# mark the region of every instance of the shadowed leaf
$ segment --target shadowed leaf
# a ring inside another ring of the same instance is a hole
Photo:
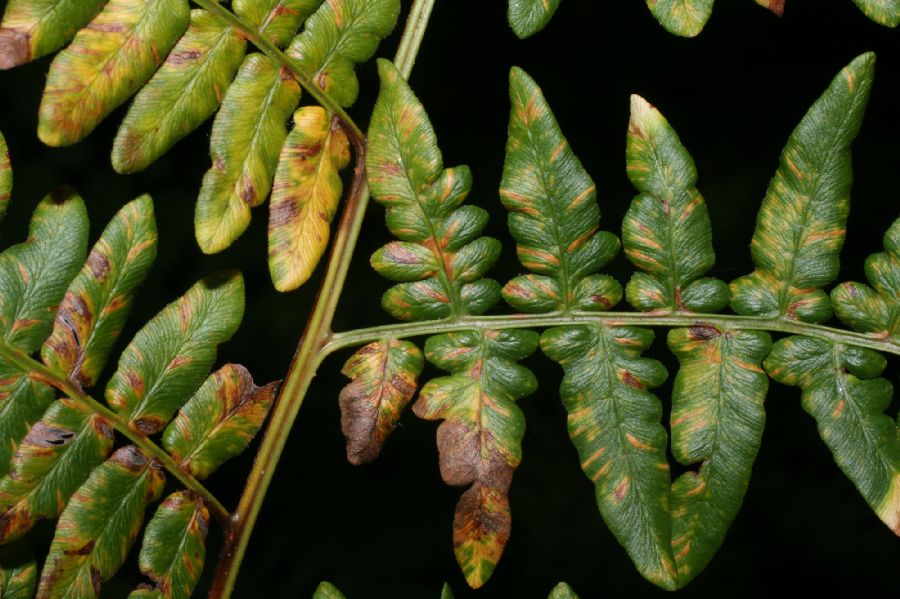
[[[7,210],[11,196],[13,181],[13,172],[11,167],[10,158],[5,138],[0,133],[0,222]]]
[[[351,106],[358,96],[359,86],[354,70],[355,65],[368,60],[374,53],[380,41],[393,31],[400,9],[400,0],[327,0],[307,19],[303,32],[292,41],[286,53],[300,64],[301,68],[318,87],[342,106]]]
[[[509,0],[508,13],[508,21],[515,34],[522,40],[542,30],[550,21],[559,5],[561,0]]]
[[[831,450],[838,465],[856,486],[864,498],[881,519],[895,534],[900,535],[900,439],[896,421],[883,413],[890,406],[893,389],[891,383],[883,378],[876,378],[886,367],[886,358],[870,350],[845,346],[807,337],[794,336],[778,341],[764,363],[769,375],[778,382],[802,388],[802,407],[816,419],[820,435]]]
[[[181,491],[172,494],[164,500],[146,526],[138,561],[141,572],[155,583],[152,596],[162,599],[174,599],[190,597],[202,573],[206,551],[205,542],[209,521],[209,511],[200,499],[187,492]]]
[[[792,134],[782,154],[778,170],[769,187],[758,216],[751,249],[756,271],[731,283],[732,308],[740,314],[820,322],[830,319],[832,312],[827,294],[820,288],[834,280],[838,273],[839,255],[844,240],[852,177],[850,147],[860,128],[874,74],[875,56],[869,52],[857,58],[835,78],[828,89],[812,107]]]
[[[68,500],[87,478],[91,471],[105,460],[113,445],[114,437],[111,427],[99,416],[91,414],[71,400],[64,398],[52,403],[37,423],[32,426],[18,447],[12,460],[9,474],[0,479],[0,542],[7,542],[28,532],[38,520],[57,518]]]
[[[443,587],[441,592],[440,599],[454,599],[454,597],[450,586],[448,583],[444,583]]]
[[[262,425],[275,399],[279,383],[271,383],[261,388],[254,385],[251,375],[242,365],[226,364],[208,378],[192,398],[182,407],[177,416],[166,429],[163,436],[163,445],[184,471],[199,479],[206,478],[223,463],[242,452]]]
[[[631,118],[628,129],[626,158],[628,177],[641,194],[634,198],[623,222],[622,236],[625,254],[642,272],[635,273],[625,289],[628,301],[639,310],[692,311],[715,312],[727,305],[729,297],[728,286],[723,282],[709,278],[697,280],[713,266],[715,260],[710,222],[705,202],[696,187],[697,173],[692,158],[681,143],[675,131],[658,111],[639,96],[631,96]]]
[[[882,25],[893,28],[900,25],[900,0],[854,0],[855,4],[872,20]]]
[[[671,33],[685,37],[694,37],[700,33],[708,20],[712,12],[714,0],[646,0],[648,6],[653,14],[663,27]]]
[[[233,0],[232,5],[234,12],[255,27],[276,46],[283,47],[289,43],[303,22],[322,4],[323,0]]]
[[[681,465],[701,464],[697,470],[686,472],[673,482],[671,496],[672,530],[672,548],[676,564],[678,586],[683,587],[705,568],[718,549],[741,506],[762,437],[765,419],[763,404],[768,386],[768,377],[762,369],[761,362],[771,349],[771,339],[767,332],[722,330],[707,326],[672,329],[668,336],[669,347],[679,360],[681,366],[674,383],[671,420],[672,452]]]
[[[130,426],[148,435],[162,430],[171,417],[197,389],[207,375],[216,357],[216,347],[231,338],[242,318],[244,306],[244,284],[240,273],[229,272],[202,280],[189,289],[181,298],[166,307],[142,328],[122,353],[115,373],[106,388],[106,401],[129,422]]]
[[[844,283],[832,290],[831,298],[835,313],[844,322],[859,332],[871,334],[894,342],[900,345],[900,219],[897,219],[884,236],[884,252],[872,255],[866,260],[865,271],[871,287],[855,282]]]
[[[353,380],[340,393],[339,400],[342,416],[342,431],[347,441],[347,458],[352,464],[359,464],[370,462],[377,458],[387,438],[395,428],[404,409],[417,390],[417,379],[424,365],[423,355],[416,345],[408,341],[384,340],[367,345],[356,352],[344,365],[342,373]]]
[[[342,187],[339,171],[347,166],[350,160],[349,145],[346,135],[338,122],[332,119],[325,109],[317,106],[301,107],[293,116],[294,126],[282,148],[274,180],[270,208],[268,236],[268,252],[270,273],[275,286],[280,291],[289,291],[297,288],[308,280],[325,251],[330,233],[330,225],[341,197]]]
[[[210,141],[212,168],[205,174],[196,207],[195,230],[198,243],[205,253],[215,253],[226,248],[245,231],[251,220],[250,208],[261,204],[269,194],[280,150],[287,134],[286,123],[300,99],[301,92],[297,81],[267,57],[258,52],[248,55],[226,93],[222,105],[214,121]]]
[[[80,272],[70,285],[57,312],[53,330],[43,346],[41,354],[44,363],[84,387],[95,385],[129,313],[136,289],[144,280],[156,257],[157,234],[152,200],[147,194],[124,206],[110,222],[93,248]]]
[[[452,374],[429,381],[422,389],[413,409],[417,416],[429,420],[444,420],[437,433],[441,475],[446,484],[457,486],[471,485],[458,501],[453,526],[454,552],[469,585],[479,589],[490,577],[510,536],[511,518],[507,494],[514,470],[521,461],[521,442],[525,428],[524,416],[514,402],[536,391],[537,381],[533,373],[515,362],[533,353],[540,339],[536,333],[524,330],[490,331],[480,330],[434,336],[427,340],[425,350],[428,361]]]
[[[116,136],[112,153],[113,166],[118,173],[131,173],[143,170],[212,115],[218,107],[244,56],[246,41],[236,31],[205,11],[197,9],[190,12],[190,25],[154,76],[136,96]]]
[[[37,564],[30,545],[25,541],[21,541],[14,543],[0,546],[0,597],[7,599],[30,599],[34,596],[37,580]]]
[[[499,300],[499,286],[495,281],[482,278],[499,257],[501,244],[495,239],[478,236],[487,222],[487,212],[475,206],[461,206],[472,185],[471,172],[465,166],[443,170],[442,159],[434,131],[422,106],[397,69],[388,60],[378,62],[382,86],[370,123],[367,162],[368,177],[374,198],[387,208],[386,222],[389,230],[403,242],[386,245],[372,256],[371,263],[376,271],[394,280],[407,281],[389,289],[382,298],[382,306],[397,319],[414,320],[483,313]]]
[[[52,146],[67,146],[82,140],[113,110],[124,102],[148,80],[186,28],[188,19],[187,0],[110,0],[96,17],[76,35],[72,43],[55,58],[51,66],[39,113],[38,135],[43,142]]]
[[[160,497],[165,481],[161,468],[134,446],[127,446],[118,450],[103,464],[92,472],[89,478],[72,497],[61,516],[41,575],[38,596],[49,599],[89,599],[99,596],[101,583],[107,580],[121,567],[141,527],[146,506]]]
[[[772,11],[774,13],[779,16],[783,15],[786,0],[755,0],[757,4]]]
[[[669,590],[676,588],[676,569],[670,545],[671,533],[669,506],[670,473],[666,455],[667,435],[661,423],[662,404],[649,390],[665,382],[667,372],[661,363],[640,355],[654,340],[651,330],[634,327],[610,327],[595,325],[556,327],[544,332],[541,341],[542,351],[550,358],[560,363],[565,373],[559,393],[568,412],[568,431],[580,455],[582,470],[595,483],[597,504],[607,525],[629,554],[641,574],[656,585]]]
[[[57,50],[67,43],[79,29],[89,22],[100,10],[107,0],[8,0],[0,28],[0,69],[8,69],[41,57]]]
[[[543,312],[572,309],[597,311],[610,309],[621,299],[622,291],[618,282],[608,276],[594,274],[614,257],[620,246],[614,234],[598,230],[600,217],[595,185],[569,146],[537,84],[521,69],[513,68],[510,74],[511,113],[500,197],[505,208],[510,211],[508,219],[509,228],[517,242],[517,254],[522,265],[537,274],[522,275],[509,281],[503,289],[503,298],[516,309],[528,312]]]

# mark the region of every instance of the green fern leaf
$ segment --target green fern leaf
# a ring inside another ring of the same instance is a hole
[[[659,112],[642,98],[632,95],[630,121],[627,139],[627,172],[632,183],[641,192],[634,199],[624,219],[622,237],[626,256],[643,272],[635,273],[625,289],[628,301],[639,310],[716,312],[728,304],[729,295],[726,283],[710,278],[698,279],[713,266],[715,260],[710,221],[703,197],[696,188],[697,174],[693,161],[674,130]]]
[[[205,479],[224,462],[242,452],[260,428],[274,401],[278,384],[272,383],[261,388],[254,385],[251,375],[241,365],[227,364],[210,376],[191,399],[182,407],[177,416],[168,426],[163,435],[163,446],[179,464],[181,469],[199,479]]]
[[[213,167],[205,174],[196,207],[195,228],[197,241],[204,253],[215,253],[226,248],[245,231],[251,220],[250,208],[261,204],[269,194],[281,147],[287,135],[286,123],[299,102],[301,94],[299,84],[267,57],[258,53],[251,53],[246,57],[235,78],[225,94],[222,106],[214,120],[210,142],[210,151]]]
[[[678,358],[681,366],[674,383],[671,420],[672,452],[682,465],[700,464],[698,470],[685,473],[673,483],[671,492],[672,546],[676,565],[678,587],[684,586],[705,568],[723,541],[729,527],[741,506],[762,437],[765,419],[763,404],[768,386],[768,377],[760,366],[771,347],[771,339],[767,332],[722,330],[707,326],[673,329],[668,336],[669,347]]]
[[[441,592],[440,599],[454,599],[454,595],[453,595],[451,587],[448,583],[444,583],[443,587]]]
[[[330,233],[329,226],[336,212],[342,191],[340,173],[350,162],[349,142],[344,131],[325,109],[317,106],[301,107],[294,115],[294,127],[283,146],[275,176],[270,207],[268,250],[270,275],[277,290],[286,291],[295,289],[307,281],[325,251]]]
[[[370,462],[377,458],[387,438],[395,428],[402,412],[417,390],[417,379],[424,365],[423,355],[416,345],[407,341],[385,340],[367,345],[357,351],[344,365],[342,373],[353,380],[340,393],[339,400],[342,416],[342,430],[347,442],[347,455],[349,463],[360,464]]]
[[[304,71],[319,88],[330,96],[341,106],[351,106],[358,96],[359,86],[354,70],[355,65],[368,60],[374,53],[379,42],[394,29],[400,10],[400,0],[343,0],[325,2],[307,20],[303,32],[294,39],[287,50],[288,56],[296,60]]]
[[[244,287],[242,277],[237,273],[227,273],[221,276],[207,278],[193,286],[184,296],[164,309],[139,331],[120,357],[118,368],[106,388],[106,400],[113,408],[129,421],[130,426],[148,435],[162,430],[174,413],[202,383],[216,358],[216,346],[230,339],[241,321],[244,307]]]
[[[95,384],[129,313],[135,292],[147,276],[156,256],[157,234],[152,201],[147,194],[124,206],[108,225],[89,255],[81,271],[70,285],[58,309],[53,329],[43,346],[41,354],[43,362],[51,368],[66,373],[71,380],[78,381],[81,386],[89,387]]]
[[[570,586],[564,582],[559,582],[552,590],[547,599],[579,599],[578,595],[574,592]]]
[[[900,0],[854,0],[854,2],[863,12],[867,16],[872,20],[882,25],[893,28],[897,27],[900,23]]]
[[[490,578],[510,535],[511,517],[507,494],[514,470],[521,461],[521,442],[525,427],[524,416],[514,402],[534,392],[538,386],[535,375],[515,362],[533,353],[538,346],[538,333],[523,330],[493,331],[488,330],[446,334],[429,338],[424,351],[428,361],[452,374],[429,381],[423,388],[413,410],[417,416],[430,420],[444,420],[437,432],[441,474],[446,483],[454,486],[471,485],[458,502],[453,527],[454,552],[470,587],[479,588]]]
[[[648,6],[655,17],[666,30],[676,35],[686,37],[694,37],[700,33],[711,15],[713,7],[714,0],[646,0]]]
[[[36,588],[37,578],[37,564],[30,546],[24,540],[16,543],[0,546],[0,595],[5,599],[32,599]]]
[[[186,0],[110,0],[96,17],[76,35],[72,43],[55,58],[51,66],[39,113],[38,135],[43,142],[52,146],[71,145],[85,138],[110,112],[123,103],[151,77],[159,64],[187,27],[188,9]]]
[[[206,550],[205,539],[210,518],[209,511],[200,499],[186,492],[176,492],[167,497],[147,524],[138,560],[140,571],[154,582],[154,590],[139,596],[167,599],[185,598],[190,597],[202,573]]]
[[[0,220],[1,222],[7,210],[10,201],[13,183],[13,172],[11,166],[10,157],[5,139],[0,132]]]
[[[831,291],[831,299],[836,315],[844,322],[855,330],[889,340],[900,345],[900,219],[897,219],[885,235],[884,244],[885,252],[871,255],[865,263],[866,275],[872,287],[856,282],[843,283]]]
[[[88,223],[84,203],[73,190],[64,188],[53,192],[38,205],[32,218],[27,241],[7,249],[0,256],[0,287],[3,291],[0,301],[0,333],[5,343],[27,354],[36,351],[49,333],[55,312],[68,284],[83,263],[86,250]],[[26,376],[14,366],[0,361],[0,475],[5,475],[18,442],[24,437],[32,423],[38,420],[53,399],[53,391],[44,384]]]
[[[278,47],[284,47],[290,42],[300,27],[315,10],[322,4],[323,0],[233,0],[232,5],[235,14],[243,18],[254,27],[266,38]]]
[[[200,9],[190,12],[190,25],[157,72],[136,96],[116,136],[112,153],[112,165],[118,173],[131,173],[143,170],[211,116],[219,106],[224,92],[234,77],[243,59],[247,41],[231,27],[223,25],[217,18]]]
[[[161,495],[166,480],[159,466],[134,446],[127,446],[118,450],[102,465],[91,473],[90,477],[72,497],[61,516],[41,576],[38,595],[50,599],[87,599],[99,596],[101,583],[107,580],[121,567],[140,529],[146,506]]]
[[[107,0],[8,0],[0,28],[0,69],[8,69],[31,61],[56,51],[68,42],[80,28],[87,24],[103,7]]]
[[[18,538],[29,531],[38,520],[58,518],[66,502],[87,478],[90,472],[105,460],[112,448],[114,439],[112,430],[103,418],[89,413],[70,399],[64,398],[53,402],[40,419],[32,426],[16,450],[8,474],[0,480],[0,542],[8,542]]]
[[[895,534],[900,535],[900,439],[896,421],[884,414],[891,402],[892,386],[889,381],[877,377],[886,367],[886,359],[876,352],[806,337],[794,336],[778,341],[764,364],[771,377],[784,384],[802,387],[802,407],[816,419],[820,435],[831,450],[838,465],[856,486],[863,497],[881,519]]]
[[[545,28],[552,18],[562,0],[509,0],[508,19],[510,25],[517,37],[524,39],[533,35]]]
[[[594,183],[570,148],[537,84],[521,69],[514,68],[510,74],[511,114],[500,198],[509,212],[509,228],[518,243],[517,252],[522,265],[535,273],[516,277],[503,287],[503,298],[515,308],[527,312],[546,312],[554,310],[606,310],[617,304],[623,294],[620,284],[609,276],[593,274],[608,263],[619,250],[619,242],[614,234],[598,230],[600,215]]]
[[[345,599],[345,597],[335,586],[330,583],[322,581],[316,589],[311,599]]]
[[[653,331],[636,327],[610,327],[595,325],[557,327],[545,331],[541,339],[542,350],[550,358],[560,363],[566,373],[559,393],[568,412],[568,430],[581,458],[582,468],[595,485],[597,502],[606,524],[629,554],[640,572],[645,578],[666,589],[676,589],[676,569],[670,545],[671,529],[669,510],[669,467],[666,456],[667,434],[661,423],[662,404],[649,390],[665,382],[667,372],[661,363],[640,355],[653,341]]]
[[[499,301],[500,289],[496,281],[481,278],[500,256],[500,244],[496,239],[478,236],[487,222],[487,212],[475,206],[460,207],[471,187],[471,173],[466,166],[443,170],[442,159],[434,131],[423,108],[397,69],[389,61],[378,60],[382,87],[371,119],[367,160],[368,179],[375,199],[387,207],[386,226],[402,241],[389,244],[374,254],[371,260],[373,268],[386,277],[404,282],[389,289],[382,299],[382,306],[397,319],[414,320],[483,313]]]
[[[852,178],[850,147],[860,128],[874,74],[875,56],[869,52],[857,58],[838,75],[824,94],[812,107],[792,134],[782,154],[779,168],[771,183],[759,213],[751,248],[756,272],[732,282],[732,308],[740,314],[823,322],[832,316],[828,295],[820,288],[836,278],[839,265],[839,253],[844,240]]]

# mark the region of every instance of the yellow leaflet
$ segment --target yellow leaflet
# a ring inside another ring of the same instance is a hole
[[[283,146],[275,176],[270,207],[269,236],[269,268],[275,286],[280,292],[296,289],[308,279],[325,250],[329,236],[329,225],[336,211],[342,190],[339,171],[349,163],[350,157],[348,140],[344,132],[323,108],[316,106],[299,108],[294,114],[294,127]]]

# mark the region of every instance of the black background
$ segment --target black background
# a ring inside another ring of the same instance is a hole
[[[617,232],[633,192],[623,169],[629,94],[639,93],[665,113],[696,160],[712,220],[718,262],[712,274],[728,280],[750,271],[749,244],[758,207],[789,133],[836,73],[861,51],[878,52],[876,80],[865,124],[854,149],[856,179],[841,278],[860,280],[865,256],[880,249],[881,235],[898,213],[900,107],[900,34],[868,21],[849,0],[790,0],[781,20],[748,0],[721,1],[703,34],[690,41],[670,35],[657,24],[642,1],[565,0],[547,30],[521,42],[508,29],[502,0],[438,0],[411,82],[432,118],[448,166],[465,163],[472,167],[476,182],[470,200],[492,212],[488,233],[506,241],[504,256],[491,275],[502,282],[520,272],[497,196],[502,167],[508,109],[507,76],[511,65],[521,66],[540,83],[568,139],[597,184],[604,228]],[[528,421],[522,461],[512,484],[513,535],[492,580],[478,593],[468,590],[452,556],[451,529],[454,505],[461,492],[440,482],[432,424],[407,413],[376,464],[354,468],[345,462],[336,396],[344,380],[338,372],[349,351],[327,359],[311,388],[274,479],[246,557],[235,597],[309,597],[319,580],[331,580],[352,599],[391,597],[436,598],[447,580],[458,597],[541,598],[560,580],[568,581],[583,598],[663,594],[640,577],[604,525],[565,429],[565,412],[556,394],[561,371],[540,355],[525,361],[539,374],[540,391],[520,402]],[[246,363],[259,383],[283,377],[314,297],[315,281],[294,294],[277,294],[270,285],[266,264],[265,209],[256,210],[252,228],[227,252],[203,257],[193,239],[193,205],[208,158],[209,122],[142,174],[127,177],[114,174],[108,158],[121,108],[84,142],[63,150],[43,147],[36,138],[36,114],[49,57],[0,75],[0,125],[11,150],[16,180],[13,204],[3,226],[4,245],[22,240],[33,206],[54,186],[69,182],[84,194],[92,221],[92,240],[123,202],[145,191],[154,195],[160,233],[159,259],[140,296],[120,346],[148,319],[200,277],[223,268],[241,268],[247,281],[247,311],[241,331],[221,349],[219,360]],[[778,591],[896,597],[900,543],[872,512],[836,466],[799,402],[799,390],[773,385],[767,401],[768,424],[745,503],[716,559],[680,596],[742,596]],[[378,301],[387,284],[372,274],[367,255],[388,240],[381,207],[371,206],[335,326],[339,329],[389,322]],[[209,484],[228,506],[235,506],[252,461],[251,451],[223,467]],[[351,114],[364,126],[378,87],[373,63],[359,69],[363,92]],[[123,598],[138,580],[134,550],[121,574],[105,586],[104,596]],[[609,270],[624,283],[632,270],[621,255]],[[652,354],[674,370],[659,332]],[[379,55],[391,57],[399,37],[399,29],[379,48]],[[38,527],[37,544],[46,548],[53,526]],[[213,558],[220,536],[213,530],[210,551]],[[668,409],[669,383],[658,391]],[[896,381],[897,361],[892,359],[888,376]],[[422,378],[439,374],[429,366]],[[209,559],[203,585],[213,569]]]

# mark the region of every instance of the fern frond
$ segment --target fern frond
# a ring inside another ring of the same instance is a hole
[[[101,10],[108,0],[8,0],[0,28],[0,69],[8,69],[31,61],[56,51],[64,45]]]
[[[685,37],[693,37],[699,34],[702,30],[712,13],[714,0],[646,0],[647,4],[654,16],[666,30],[673,34]]]
[[[330,583],[323,581],[318,585],[311,599],[345,599],[345,597],[335,586]]]
[[[548,596],[548,599],[579,599],[578,595],[573,590],[566,582],[561,582],[553,588]]]
[[[189,596],[202,570],[203,539],[210,512],[224,522],[229,516],[220,503],[197,481],[243,450],[259,429],[273,401],[276,384],[258,389],[244,368],[228,364],[200,387],[216,356],[216,346],[231,337],[243,313],[243,281],[235,272],[205,279],[147,323],[125,349],[105,394],[114,411],[93,400],[81,388],[96,386],[137,291],[156,255],[156,230],[150,196],[143,196],[123,207],[106,228],[85,262],[88,225],[83,201],[70,189],[59,189],[36,208],[27,242],[0,253],[0,377],[0,425],[3,435],[0,477],[0,545],[16,548],[38,520],[60,518],[41,576],[38,597],[99,597],[101,584],[120,568],[143,523],[145,510],[160,497],[165,482],[164,469],[188,488],[167,500],[148,528],[140,566],[163,596]],[[32,592],[28,564],[18,564],[12,548],[1,553],[3,596]],[[163,436],[167,453],[146,436],[161,431],[178,408],[182,411]],[[115,443],[115,430],[135,444],[121,447],[107,460]],[[193,508],[190,522],[182,522],[188,504]],[[171,544],[159,539],[179,537],[185,542]],[[40,348],[44,364],[30,357]],[[54,401],[54,387],[65,395]]]
[[[882,25],[893,28],[897,27],[900,23],[900,0],[853,0],[863,13],[872,20]]]
[[[562,0],[509,0],[508,13],[508,21],[514,32],[521,40],[533,35],[545,28],[552,18]]]
[[[236,15],[244,19],[277,47],[283,48],[290,42],[300,27],[322,4],[324,0],[234,0],[231,4]]]
[[[756,272],[732,282],[732,308],[739,314],[803,320],[809,322],[821,322],[831,318],[832,311],[828,295],[820,288],[836,279],[839,265],[839,253],[844,241],[852,176],[850,146],[860,128],[874,74],[875,56],[869,52],[857,58],[837,76],[824,94],[811,108],[791,135],[782,154],[778,170],[770,185],[759,213],[751,247]]]
[[[0,593],[4,598],[13,599],[32,599],[36,590],[38,570],[37,563],[30,546],[26,541],[20,541],[15,543],[0,546]]]

